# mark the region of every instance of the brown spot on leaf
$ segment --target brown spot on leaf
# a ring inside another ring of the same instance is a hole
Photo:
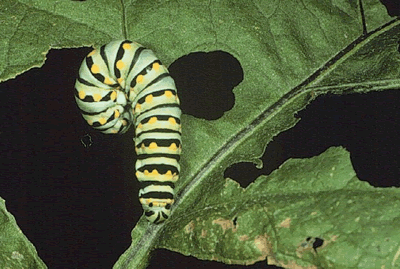
[[[254,239],[254,243],[258,250],[260,251],[261,255],[257,260],[259,261],[264,260],[268,257],[268,261],[269,260],[273,257],[273,250],[271,242],[270,243],[269,238],[265,233],[264,235],[260,235],[258,236]]]
[[[184,228],[185,232],[188,233],[189,233],[193,232],[195,226],[194,221],[192,221],[188,223]]]
[[[248,235],[243,235],[239,237],[239,240],[242,241],[246,241],[250,238],[249,237]]]
[[[331,235],[331,240],[329,240],[333,242],[337,240],[338,236],[337,235],[333,235],[332,237]]]
[[[237,226],[235,226],[232,220],[225,219],[219,218],[211,222],[214,224],[220,225],[223,231],[224,234],[228,229],[232,229],[232,232],[236,232],[237,230]]]
[[[306,251],[306,253],[311,252],[315,255],[316,254],[313,248],[313,240],[309,240],[309,238],[307,238],[307,239],[301,242],[296,249],[296,256],[300,258],[302,258],[303,255]]]
[[[295,261],[291,260],[286,263],[287,262],[280,261],[275,258],[273,251],[272,243],[271,243],[269,238],[268,235],[264,234],[265,235],[260,235],[255,238],[254,241],[255,246],[258,248],[262,255],[258,257],[256,261],[246,262],[246,264],[252,264],[258,261],[264,260],[267,259],[267,264],[280,266],[285,268],[294,269],[317,269],[317,267],[313,265],[311,266],[303,266],[296,263]]]
[[[202,238],[206,237],[207,233],[207,231],[203,229],[202,229],[201,233],[201,237],[204,237]]]
[[[287,218],[281,222],[278,226],[279,227],[286,228],[290,228],[291,220],[291,218]]]

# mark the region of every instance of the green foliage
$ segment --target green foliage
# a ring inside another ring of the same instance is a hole
[[[116,264],[114,268],[145,268],[151,250],[159,247],[166,248],[203,259],[239,264],[250,264],[267,258],[268,262],[289,268],[398,268],[400,253],[398,246],[399,236],[395,223],[399,220],[400,190],[374,188],[356,178],[346,151],[341,148],[333,148],[314,158],[290,160],[267,177],[262,176],[245,189],[223,176],[224,168],[241,161],[259,162],[265,148],[275,135],[294,126],[297,121],[293,114],[305,107],[316,95],[327,93],[364,92],[399,88],[400,58],[397,48],[400,37],[400,20],[391,21],[378,0],[366,1],[364,7],[369,34],[363,37],[358,1],[277,1],[269,0],[247,1],[196,1],[192,0],[172,1],[140,1],[100,0],[96,1],[4,0],[0,2],[0,32],[5,33],[0,38],[0,81],[9,79],[33,67],[42,65],[49,48],[67,48],[103,44],[115,39],[126,38],[136,41],[154,50],[160,59],[167,65],[183,55],[200,50],[224,50],[236,57],[244,68],[245,80],[234,89],[236,103],[234,108],[216,121],[207,121],[184,115],[182,121],[183,133],[182,179],[177,187],[178,197],[171,219],[161,226],[154,226],[141,219],[132,232],[133,243]],[[324,242],[317,252],[304,241],[308,237],[322,238]],[[43,264],[38,262],[33,268],[44,268]],[[2,234],[17,234],[6,229]],[[29,253],[35,253],[32,246]]]
[[[174,217],[164,230],[157,246],[180,252],[186,255],[193,255],[202,259],[216,259],[226,263],[251,264],[267,258],[269,262],[289,269],[295,265],[300,268],[315,265],[325,268],[380,268],[383,264],[388,267],[396,262],[393,258],[396,252],[400,235],[396,227],[400,216],[400,206],[399,191],[395,189],[378,189],[358,180],[352,167],[349,155],[343,148],[331,148],[319,156],[308,159],[290,159],[269,176],[262,176],[244,190],[237,183],[229,179],[221,179],[218,187],[200,186],[195,209],[181,207],[177,209]],[[306,248],[302,244],[308,236],[322,238],[324,242],[317,252],[311,247]]]
[[[14,217],[6,210],[5,201],[0,198],[0,268],[47,268],[43,262],[38,256],[35,248],[28,240],[24,235],[17,225]]]

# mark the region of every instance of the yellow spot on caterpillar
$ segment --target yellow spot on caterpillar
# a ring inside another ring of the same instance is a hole
[[[137,127],[137,129],[142,129],[143,126],[140,122]]]
[[[160,67],[160,64],[156,62],[156,63],[153,64],[152,68],[156,71],[158,71]]]
[[[139,172],[137,170],[135,174],[138,179],[139,176]]]
[[[144,151],[145,148],[145,145],[143,144],[142,143],[141,147]]]
[[[144,172],[143,172],[145,176],[148,176],[149,175],[149,171],[148,170],[144,170]]]
[[[129,43],[124,43],[123,45],[123,49],[126,50],[132,49],[131,48],[131,44]]]
[[[122,123],[123,126],[125,126],[129,123],[125,120],[123,120]]]
[[[122,84],[124,80],[123,78],[118,78],[117,80],[119,84]]]
[[[159,175],[158,171],[155,169],[154,169],[151,174],[153,175],[151,176],[155,176]]]
[[[97,121],[102,125],[104,125],[107,121],[105,118],[101,118]]]
[[[89,125],[93,125],[93,121],[91,120],[87,120],[87,122]]]
[[[93,64],[91,68],[91,72],[94,74],[96,74],[100,72],[100,68],[95,64]]]
[[[111,100],[114,101],[117,97],[117,92],[115,91],[113,91],[110,96]]]
[[[141,105],[140,104],[136,104],[135,109],[135,111],[137,111],[141,109]]]
[[[169,180],[173,177],[172,172],[169,170],[168,170],[165,175],[168,179]]]
[[[120,61],[117,61],[116,66],[120,71],[123,67],[124,69],[125,64],[124,63],[122,60],[118,60]]]
[[[96,52],[96,50],[93,50],[86,56],[89,57],[93,56]]]
[[[159,202],[161,207],[162,205],[164,207],[168,204],[174,204],[174,199],[164,199],[162,200],[166,202]]]
[[[94,101],[98,102],[99,101],[103,98],[102,97],[100,94],[94,94],[93,97]]]
[[[155,142],[151,142],[149,145],[149,149],[157,149],[158,147],[157,143]]]
[[[149,121],[148,122],[149,124],[153,124],[157,122],[157,117],[151,117]]]
[[[173,150],[173,151],[177,150],[177,147],[175,143],[173,143],[169,146],[169,150]]]
[[[115,115],[115,118],[118,118],[120,116],[120,112],[117,110],[114,111]]]
[[[143,82],[144,78],[144,76],[142,75],[138,75],[136,79],[136,83],[140,83]]]
[[[146,95],[145,102],[147,103],[151,103],[153,99],[153,95],[151,94],[147,96]]]
[[[173,96],[172,92],[170,91],[165,91],[165,93],[164,93],[167,98],[169,98]]]
[[[168,202],[153,201],[153,206],[158,207],[165,207],[167,203]],[[174,204],[174,200],[168,199],[167,201],[172,204],[173,202]]]
[[[104,82],[104,84],[111,85],[113,84],[113,80],[112,82],[108,77],[105,77]]]
[[[114,129],[110,131],[115,134],[119,131],[115,129]]]
[[[84,99],[86,95],[84,91],[79,91],[78,95],[80,99]]]
[[[176,122],[175,118],[171,117],[169,117],[168,122],[173,125],[177,124],[176,123]]]

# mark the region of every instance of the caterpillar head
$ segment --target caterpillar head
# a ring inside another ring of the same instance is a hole
[[[173,202],[174,201],[167,201],[167,202],[163,199],[157,200],[159,199],[151,199],[151,201],[142,201],[147,199],[140,199],[144,212],[145,215],[148,221],[157,224],[161,223],[166,220],[170,216],[171,210],[171,206]]]

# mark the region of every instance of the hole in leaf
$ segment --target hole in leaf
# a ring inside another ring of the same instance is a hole
[[[268,175],[282,163],[282,153],[284,152],[279,143],[270,143],[267,148],[262,158],[263,162],[263,167],[259,170],[254,163],[248,162],[241,162],[233,165],[229,167],[225,170],[224,177],[233,179],[239,183],[241,187],[245,188],[246,187],[261,175]]]
[[[323,245],[324,240],[320,238],[316,237],[307,237],[301,244],[300,246],[305,249],[309,249],[313,248],[316,251],[317,248]]]
[[[382,92],[371,92],[366,94],[332,95],[319,96],[309,105],[297,115],[301,120],[292,128],[279,134],[267,146],[265,153],[261,158],[263,165],[262,169],[257,169],[254,164],[248,162],[235,164],[226,169],[224,175],[238,182],[242,187],[246,187],[261,175],[268,175],[277,168],[289,158],[308,158],[319,155],[331,146],[344,146],[349,152],[354,169],[359,179],[368,182],[372,185],[381,187],[400,186],[400,172],[398,162],[400,155],[400,146],[399,142],[400,132],[400,113],[398,106],[400,99],[400,92],[396,90],[389,90]]]
[[[380,0],[381,3],[386,6],[387,11],[390,16],[399,16],[400,14],[400,1],[396,0]]]
[[[49,268],[111,268],[120,255],[129,247],[131,241],[130,232],[143,213],[141,206],[136,196],[138,190],[134,176],[134,146],[131,136],[103,136],[93,131],[86,131],[92,128],[83,121],[74,99],[74,86],[81,62],[92,49],[88,48],[51,50],[47,55],[45,64],[40,68],[34,68],[16,77],[1,84],[2,98],[0,102],[3,112],[0,117],[3,124],[0,151],[7,153],[7,158],[3,158],[3,166],[9,168],[3,169],[0,184],[0,196],[8,201],[8,208],[18,221],[19,227],[40,252],[40,256]],[[110,251],[105,255],[104,248],[92,246],[106,246]],[[86,257],[79,257],[78,253],[84,253]],[[89,135],[93,143],[90,147]],[[66,229],[60,230],[60,225]],[[88,136],[82,136],[87,132]]]
[[[181,108],[184,113],[192,115],[196,117],[211,120],[220,118],[224,113],[233,107],[235,98],[233,92],[233,88],[239,84],[243,79],[243,70],[238,60],[229,53],[222,51],[214,51],[212,52],[195,52],[184,56],[175,61],[169,68],[169,72],[174,79],[178,90],[178,94],[181,102]]]
[[[237,224],[237,217],[234,217],[233,221],[233,225],[236,226]]]
[[[316,237],[314,242],[313,243],[313,249],[316,250],[317,248],[322,246],[324,242],[324,240],[320,238]]]

